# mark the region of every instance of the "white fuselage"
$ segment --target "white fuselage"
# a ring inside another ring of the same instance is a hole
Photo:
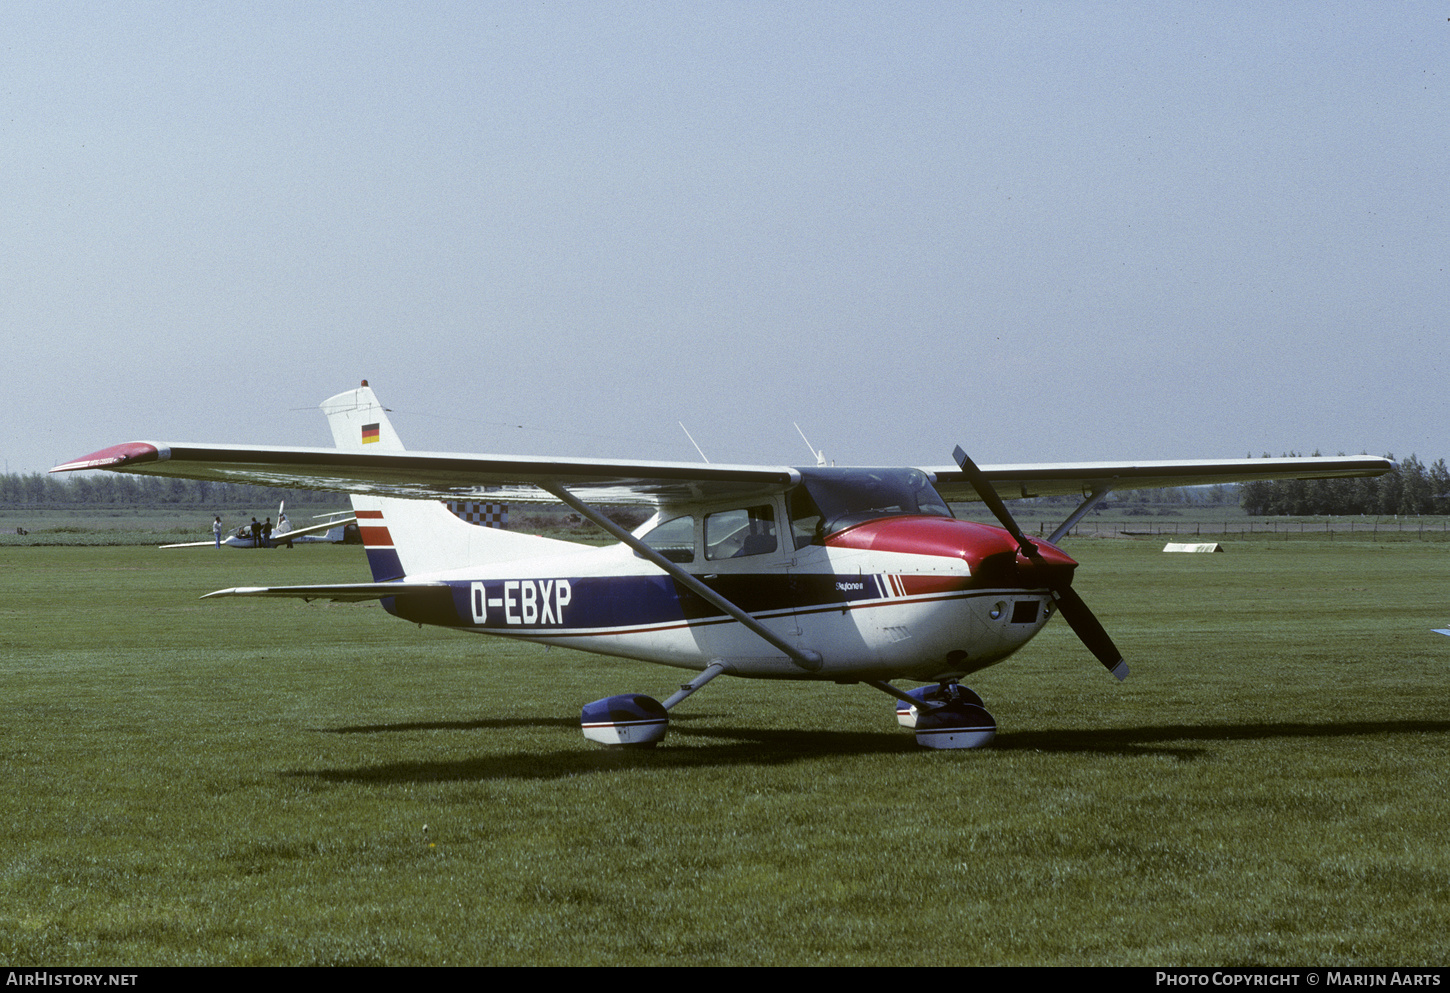
[[[822,655],[822,669],[807,673],[753,632],[677,584],[661,569],[620,545],[409,577],[410,581],[443,581],[450,586],[448,603],[399,596],[388,609],[408,619],[698,670],[721,658],[735,674],[779,678],[934,678],[963,675],[1003,660],[1029,641],[1051,616],[1047,590],[980,584],[965,559],[939,555],[811,545],[775,556],[760,555],[705,563],[690,573],[730,599],[792,645]]]

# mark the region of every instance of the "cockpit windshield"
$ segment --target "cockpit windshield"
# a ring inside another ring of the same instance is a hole
[[[797,540],[809,532],[813,541],[855,524],[884,517],[910,515],[953,516],[942,497],[937,493],[927,476],[919,470],[908,468],[811,468],[799,468],[804,481],[790,494],[790,511]]]

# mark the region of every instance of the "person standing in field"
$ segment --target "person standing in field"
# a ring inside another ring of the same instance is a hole
[[[219,550],[221,545],[222,525],[220,517],[216,515],[212,528],[214,536],[216,549]]]

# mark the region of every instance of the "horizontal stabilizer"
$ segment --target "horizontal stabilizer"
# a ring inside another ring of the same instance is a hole
[[[440,582],[388,582],[302,586],[262,587],[245,587],[226,589],[207,594],[202,599],[227,596],[248,596],[298,598],[308,601],[322,599],[338,602],[361,602],[408,594],[422,593],[448,589],[448,584]]]

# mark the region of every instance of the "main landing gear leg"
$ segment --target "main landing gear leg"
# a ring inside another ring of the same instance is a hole
[[[682,685],[679,690],[668,698],[662,705],[667,712],[717,676],[728,671],[728,667],[724,661],[716,659],[708,666],[697,677]]]
[[[668,711],[716,677],[728,671],[728,665],[718,658],[692,680],[684,684],[662,704],[653,698],[643,694],[627,694],[608,697],[585,705],[581,713],[581,725],[584,736],[591,741],[610,746],[653,746],[664,738],[668,728]]]
[[[900,690],[885,681],[872,680],[868,684],[898,699],[897,719],[902,726],[914,729],[918,745],[925,747],[943,749],[975,748],[986,745],[996,736],[996,721],[985,709],[981,699],[975,692],[952,679],[908,691]]]

